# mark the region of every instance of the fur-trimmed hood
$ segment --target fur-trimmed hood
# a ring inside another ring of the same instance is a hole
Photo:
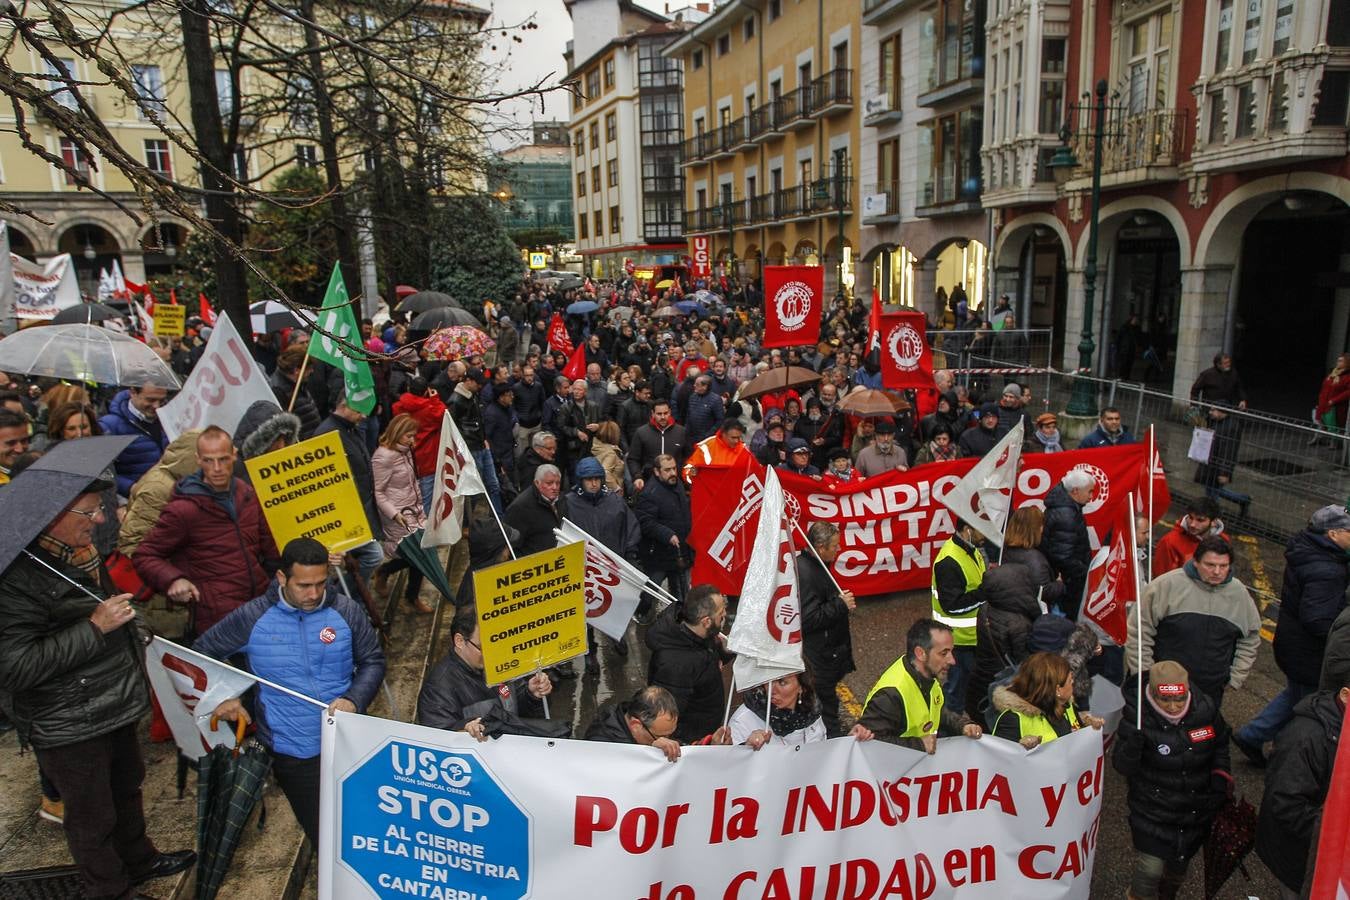
[[[992,702],[996,711],[1001,712],[1007,710],[1011,710],[1017,713],[1030,716],[1041,716],[1045,715],[1044,711],[1035,706],[1012,691],[1009,686],[1000,686],[993,689]]]
[[[235,430],[234,441],[244,459],[249,459],[263,454],[279,438],[284,437],[289,445],[298,441],[302,423],[298,416],[283,411],[278,404],[270,401],[257,401],[249,407]]]

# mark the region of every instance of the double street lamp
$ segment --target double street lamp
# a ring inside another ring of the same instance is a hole
[[[1100,186],[1103,144],[1107,111],[1106,100],[1108,85],[1104,79],[1098,81],[1095,87],[1088,247],[1084,269],[1084,302],[1081,338],[1078,346],[1080,374],[1076,379],[1066,413],[1076,416],[1093,416],[1097,414],[1095,390],[1090,376],[1095,345],[1093,338],[1094,303],[1097,274],[1097,254],[1100,208]],[[1068,123],[1080,107],[1070,106],[1068,119],[1060,133],[1062,143],[1049,163],[1056,183],[1063,187],[1080,164],[1069,143],[1072,136]]]

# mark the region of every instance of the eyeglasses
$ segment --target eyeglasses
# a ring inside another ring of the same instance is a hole
[[[102,508],[100,507],[90,511],[78,509],[72,507],[66,511],[86,518],[92,521],[102,514]]]
[[[647,724],[640,719],[637,720],[643,729],[654,742],[663,739],[670,739],[673,734],[673,729],[671,733],[662,735],[657,735],[651,730]]]
[[[466,643],[471,646],[475,648],[481,655],[482,652],[482,648],[480,643],[475,642],[471,640],[466,639]]]

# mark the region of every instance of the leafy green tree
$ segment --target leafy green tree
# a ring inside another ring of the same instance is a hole
[[[479,314],[484,299],[499,301],[515,294],[525,270],[518,250],[500,219],[500,209],[494,200],[484,196],[461,196],[447,199],[439,208],[432,251],[431,288],[454,296],[467,309]]]

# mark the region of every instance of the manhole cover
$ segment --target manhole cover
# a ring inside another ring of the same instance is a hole
[[[0,873],[0,900],[83,900],[84,895],[77,869],[72,865],[47,868]]]

